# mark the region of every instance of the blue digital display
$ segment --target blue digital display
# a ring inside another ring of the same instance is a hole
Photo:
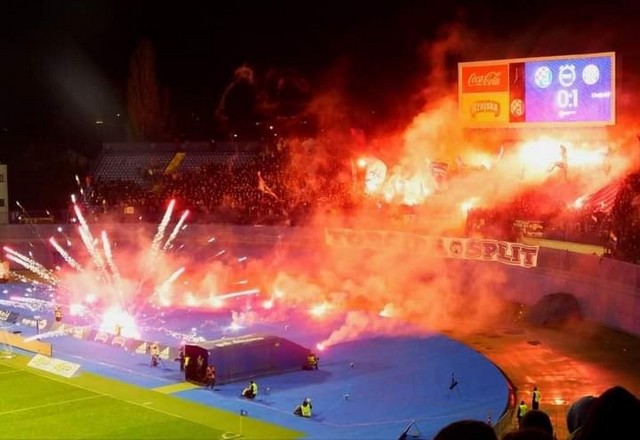
[[[614,67],[613,56],[594,56],[557,59],[538,59],[524,62],[524,73],[525,77],[524,92],[525,111],[524,120],[528,123],[555,123],[570,122],[593,123],[612,123],[615,117],[614,100],[615,91],[613,84]]]

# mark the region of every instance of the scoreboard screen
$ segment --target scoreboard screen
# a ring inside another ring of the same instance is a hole
[[[464,63],[459,63],[459,100],[461,121],[467,127],[499,127],[575,125],[588,126],[614,125],[615,121],[615,53],[604,53],[555,57],[515,59]]]

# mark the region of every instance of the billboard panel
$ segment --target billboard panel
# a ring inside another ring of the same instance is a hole
[[[461,121],[467,127],[499,127],[571,125],[590,126],[613,125],[615,121],[615,53],[603,53],[554,57],[512,59],[478,62],[459,63],[459,100]]]

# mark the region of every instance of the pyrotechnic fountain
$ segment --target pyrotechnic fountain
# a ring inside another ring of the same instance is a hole
[[[80,255],[73,256],[53,237],[48,238],[49,243],[66,264],[66,267],[58,267],[53,270],[46,267],[30,256],[19,252],[8,246],[4,247],[6,257],[34,274],[39,281],[55,289],[55,294],[50,303],[50,309],[55,305],[65,306],[69,315],[94,326],[101,331],[136,338],[140,337],[140,324],[149,315],[160,314],[173,307],[192,307],[210,309],[223,307],[227,299],[259,294],[259,290],[248,288],[231,292],[209,292],[205,293],[181,292],[177,282],[185,272],[187,267],[171,267],[177,263],[185,263],[171,254],[174,243],[180,232],[186,228],[185,222],[189,213],[185,210],[167,235],[176,203],[171,200],[158,226],[153,241],[132,257],[124,255],[114,255],[109,235],[103,229],[99,237],[95,237],[80,208],[72,197],[74,212],[78,223],[77,232],[86,254],[85,261]],[[226,248],[215,253],[214,258],[226,254]],[[66,241],[70,247],[72,243],[67,236]],[[124,264],[125,270],[120,269],[119,263]],[[215,238],[210,238],[207,243],[215,242]]]

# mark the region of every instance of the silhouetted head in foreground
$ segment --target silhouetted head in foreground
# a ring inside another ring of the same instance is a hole
[[[544,431],[553,436],[553,425],[548,414],[543,411],[539,410],[529,410],[523,417],[520,423],[520,428],[535,428],[540,429]]]
[[[588,411],[582,426],[573,433],[571,439],[576,440],[624,439],[640,439],[640,400],[625,388],[620,386],[615,386],[608,389],[595,399]]]
[[[591,395],[586,395],[581,397],[572,403],[569,407],[566,416],[566,420],[568,431],[571,434],[583,425],[589,410],[597,398]]]
[[[520,428],[516,430],[510,432],[506,434],[502,437],[502,440],[554,440],[554,437],[546,431],[542,429],[535,427],[531,427],[527,428]]]
[[[498,440],[496,433],[490,425],[482,421],[474,420],[460,420],[451,423],[440,430],[433,439],[436,440]]]

